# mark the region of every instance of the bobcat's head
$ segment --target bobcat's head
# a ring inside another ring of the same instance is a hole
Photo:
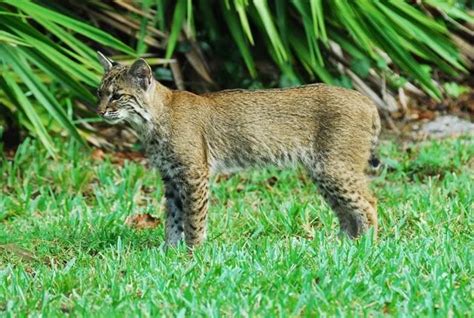
[[[149,111],[149,102],[153,95],[154,80],[152,74],[152,70],[145,60],[139,59],[133,63],[130,67],[119,64],[104,56],[102,53],[98,52],[98,58],[103,67],[105,72],[100,85],[97,91],[99,102],[97,113],[101,116],[108,122],[113,124],[126,121],[135,126],[142,126],[151,120],[151,115]]]

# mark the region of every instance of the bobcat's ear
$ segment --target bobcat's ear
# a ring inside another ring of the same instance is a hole
[[[147,62],[143,59],[140,58],[132,64],[128,72],[129,74],[132,78],[132,80],[136,82],[142,89],[147,90],[150,85],[152,82],[152,72],[151,68]]]
[[[99,51],[97,51],[98,58],[100,62],[103,67],[105,72],[108,72],[113,66],[119,64],[108,58],[103,54]]]

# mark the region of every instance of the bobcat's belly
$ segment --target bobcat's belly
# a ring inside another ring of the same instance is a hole
[[[219,158],[211,158],[209,165],[212,173],[232,173],[255,168],[262,168],[272,166],[276,166],[282,168],[291,167],[306,161],[308,156],[306,154],[307,152],[302,149],[295,149],[293,150],[269,152],[271,151],[263,151],[257,154],[253,153],[251,156],[243,152],[238,154],[234,153],[233,156],[223,156]]]

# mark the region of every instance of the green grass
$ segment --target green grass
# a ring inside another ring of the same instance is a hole
[[[21,145],[13,161],[2,158],[0,169],[0,316],[22,316],[29,315],[120,316],[298,316],[332,315],[359,316],[405,315],[422,316],[471,316],[473,308],[473,204],[472,199],[474,138],[463,138],[402,147],[388,141],[381,148],[382,159],[387,166],[372,184],[379,201],[380,239],[375,243],[367,236],[355,242],[338,237],[337,220],[301,170],[247,172],[213,183],[208,241],[191,257],[183,247],[173,250],[163,251],[163,227],[138,232],[123,223],[128,214],[151,213],[162,217],[162,185],[158,175],[133,162],[127,162],[122,166],[111,164],[110,158],[103,161],[92,160],[90,154],[74,142],[57,144],[61,155],[57,161],[45,160],[46,153],[37,143],[28,140]]]

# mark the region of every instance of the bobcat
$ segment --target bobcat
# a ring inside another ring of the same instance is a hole
[[[364,172],[369,163],[376,165],[378,161],[374,155],[381,126],[377,109],[369,99],[355,91],[321,84],[308,85],[294,88],[249,91],[245,90],[227,90],[199,95],[190,92],[170,90],[154,79],[150,67],[144,59],[138,59],[129,67],[115,62],[98,52],[98,57],[105,71],[98,93],[100,101],[97,111],[106,121],[113,123],[128,122],[140,137],[151,163],[158,168],[165,186],[166,208],[166,245],[175,245],[184,238],[187,245],[191,247],[200,244],[205,238],[208,209],[209,179],[211,173],[255,167],[260,167],[271,164],[283,167],[299,163],[306,168],[310,176],[318,185],[325,199],[337,215],[342,231],[352,238],[358,237],[372,226],[377,233],[376,200],[369,190],[367,179]]]

